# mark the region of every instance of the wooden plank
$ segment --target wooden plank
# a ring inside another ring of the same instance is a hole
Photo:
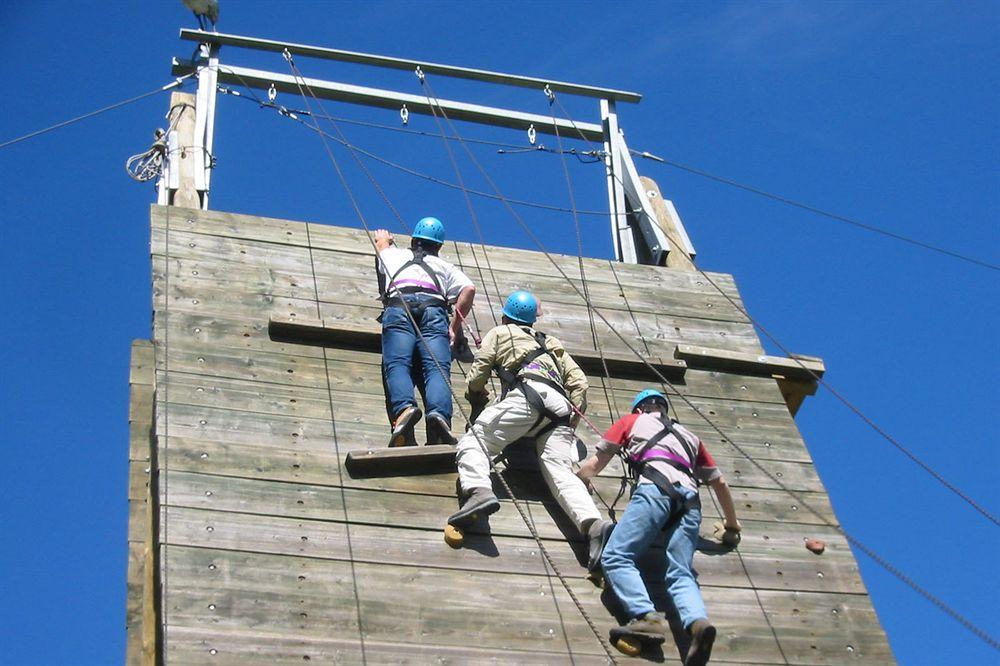
[[[578,613],[571,613],[572,603],[562,588],[551,585],[546,577],[510,574],[495,574],[503,580],[485,580],[481,573],[357,563],[353,567],[347,562],[175,547],[168,547],[165,561],[172,584],[169,625],[216,626],[224,630],[258,627],[288,636],[321,636],[358,634],[353,590],[358,590],[365,637],[377,641],[413,644],[428,642],[457,646],[473,644],[483,647],[562,651],[568,642],[580,654],[604,654],[598,643]],[[574,582],[574,591],[594,610],[600,608],[600,591],[585,581]],[[405,584],[406,594],[400,594],[401,584]],[[444,595],[449,603],[438,603]]]
[[[357,581],[366,640],[399,644],[475,645],[485,648],[566,650],[567,638],[575,653],[601,655],[600,647],[561,588],[541,576],[497,573],[486,577],[480,572],[355,562],[353,577],[348,563],[328,560],[168,546],[169,574],[175,585],[172,591],[170,625],[209,628],[222,632],[254,630],[259,634],[301,638],[356,635],[353,579]],[[721,634],[717,644],[719,661],[736,658],[745,663],[773,663],[782,659],[757,598],[766,593],[732,588],[706,587],[703,595]],[[807,596],[817,605],[843,604],[845,615],[855,615],[857,620],[875,618],[864,606],[865,596],[857,595],[773,592],[766,607],[776,616],[782,647],[807,656],[815,639],[780,623],[783,609],[793,609]],[[856,630],[863,624],[835,618],[822,634],[831,643],[853,641],[861,663],[882,663],[867,655],[878,652],[871,633]],[[579,578],[568,583],[600,626],[610,627],[614,621],[600,600],[600,591]],[[823,651],[805,663],[843,663],[844,649]],[[400,596],[400,584],[413,593]],[[446,594],[448,604],[433,602]]]
[[[155,633],[156,615],[150,588],[154,576],[151,552],[154,540],[150,538],[148,523],[150,493],[147,482],[151,459],[153,410],[155,399],[153,388],[155,372],[153,343],[147,340],[133,340],[131,347],[129,385],[129,492],[128,557],[125,612],[126,642],[125,662],[129,664],[146,663],[147,647]]]
[[[245,359],[253,358],[259,352],[284,356],[303,356],[322,359],[323,349],[315,346],[279,343],[271,340],[267,330],[267,319],[255,322],[249,320],[171,312],[169,319],[170,351],[181,349],[199,353],[211,350],[214,354],[235,355]],[[784,399],[775,381],[769,378],[736,375],[708,370],[693,370],[688,368],[683,379],[671,379],[678,390],[688,395],[784,404]],[[347,361],[367,363],[380,367],[381,354],[327,348],[327,358],[332,363]],[[657,382],[656,378],[650,373],[643,377],[629,379],[613,377],[610,385],[632,394]],[[599,394],[603,378],[603,370],[591,375],[591,383]],[[453,372],[459,374],[458,365],[453,365]]]
[[[373,265],[371,245],[363,229],[228,213],[221,211],[180,210],[172,209],[171,236],[180,231],[202,235],[303,247],[307,247],[307,237],[311,237],[314,249],[363,256],[366,264]],[[616,279],[607,259],[583,258],[589,282],[639,287],[643,289],[700,291],[708,294],[719,293],[699,274],[653,266],[615,263]],[[549,260],[537,251],[486,245],[486,249],[493,271],[562,277]],[[569,277],[579,274],[578,257],[552,253],[552,258]],[[452,248],[457,256],[471,257],[473,250],[482,254],[483,245],[448,241],[444,258]],[[733,298],[739,298],[732,275],[709,272],[709,277]],[[151,206],[151,221],[153,230],[158,232],[165,228],[167,213],[163,206]],[[398,242],[405,243],[406,235],[401,234]]]
[[[311,453],[277,447],[265,447],[171,437],[165,451],[171,472],[195,472],[217,476],[293,482],[324,486],[340,485],[338,459],[331,453]],[[781,490],[742,487],[732,489],[741,519],[809,524],[835,524],[835,518],[827,499],[823,494],[804,492],[800,494],[808,505],[818,510],[818,516],[799,505],[797,500]],[[453,499],[455,495],[455,473],[419,476],[363,478],[343,475],[343,487],[401,493],[434,495]],[[504,474],[518,499],[545,501],[549,496],[538,473],[515,473],[511,471]],[[618,479],[611,477],[599,477],[594,484],[607,502],[611,502],[618,490]],[[717,519],[719,514],[703,488],[703,503],[705,516]],[[618,505],[623,508],[627,498]]]
[[[321,388],[295,389],[281,385],[263,386],[255,393],[244,380],[178,375],[172,384],[167,418],[180,429],[174,433],[182,436],[193,428],[200,432],[226,430],[216,440],[245,441],[267,435],[292,438],[296,447],[312,450],[333,446],[334,424],[338,429],[344,451],[385,447],[389,432],[382,392],[351,392],[349,378],[342,378],[339,387],[328,392]],[[787,413],[783,422],[769,416],[769,405],[738,403],[733,406],[717,402],[692,401],[700,411],[728,436],[722,437],[686,405],[675,410],[682,422],[701,438],[711,452],[739,456],[741,450],[760,461],[811,462]],[[609,427],[611,418],[597,395],[588,416],[598,429]],[[598,434],[581,425],[576,433],[590,450],[598,443]],[[462,432],[464,421],[458,408],[468,409],[463,400],[457,405],[454,423],[456,436]],[[329,409],[331,398],[337,406],[333,424]],[[464,392],[464,386],[456,381],[455,388],[458,393]],[[628,403],[622,400],[620,413],[626,412]],[[418,437],[422,442],[423,429],[418,426]]]
[[[315,344],[328,347],[340,347],[375,352],[381,349],[381,328],[374,324],[295,318],[273,315],[269,321],[269,329],[272,339],[284,342],[298,342],[304,344]],[[603,357],[590,350],[578,348],[566,348],[583,370],[590,374],[602,373],[605,363],[608,371],[619,377],[647,376],[650,372],[646,364],[634,357],[614,352],[604,352]],[[643,359],[668,379],[682,378],[687,366],[684,362],[652,356]]]
[[[195,278],[216,286],[230,286],[255,292],[266,291],[276,296],[307,298],[314,295],[312,272],[315,268],[321,300],[331,300],[335,295],[346,295],[360,302],[370,300],[378,291],[373,256],[316,251],[312,265],[293,251],[264,244],[236,244],[226,239],[215,239],[207,242],[200,236],[181,232],[171,234],[170,256],[171,278]],[[687,289],[681,286],[657,293],[642,287],[594,281],[587,275],[587,289],[592,305],[602,310],[618,310],[652,314],[664,312],[690,318],[747,323],[746,315],[729,300],[731,295]],[[578,271],[568,278],[495,270],[491,273],[467,262],[482,251],[470,256],[459,253],[453,257],[455,265],[467,273],[476,285],[478,301],[498,315],[503,301],[511,291],[522,289],[545,295],[545,302],[582,306],[584,289]],[[153,259],[153,280],[161,280],[165,272],[165,256],[155,255]],[[251,251],[258,261],[245,261],[242,253]]]
[[[656,313],[630,312],[619,309],[600,309],[608,323],[597,317],[595,324],[602,346],[609,351],[633,354],[609,327],[613,327],[634,350],[649,348],[655,352],[669,357],[678,343],[709,345],[755,354],[762,353],[751,324],[719,320],[685,317],[661,310]],[[166,281],[155,283],[154,306],[159,310],[169,307],[170,311],[204,315],[238,316],[266,318],[271,315],[317,318],[316,300],[311,290],[303,290],[298,298],[272,294],[269,287],[261,287],[255,292],[239,291],[196,278],[174,277],[170,281],[170,295],[162,294]],[[582,305],[546,301],[542,292],[543,314],[539,320],[539,329],[558,337],[569,347],[593,348],[588,310]],[[363,323],[373,322],[382,309],[371,292],[355,296],[342,290],[319,302],[320,317]],[[486,303],[478,300],[474,305],[475,316],[482,322],[490,322],[493,314]],[[636,320],[645,333],[641,337],[636,330]]]
[[[442,536],[443,519],[408,521],[407,516],[417,517],[425,514],[407,513],[407,498],[398,495],[379,502],[394,502],[398,507],[385,523],[366,522],[371,514],[352,510],[348,521],[255,513],[168,506],[166,516],[171,525],[169,544],[310,557],[365,562],[489,572],[524,573],[545,576],[537,546],[526,530],[502,526],[495,529],[469,531],[464,548],[454,550],[444,544]],[[705,523],[695,565],[702,586],[741,587],[750,584],[759,589],[815,591],[864,594],[850,550],[842,537],[828,528],[745,521],[746,536],[738,554],[721,548],[713,536],[711,522]],[[568,535],[546,525],[556,507],[531,505],[528,512],[543,530],[542,537],[551,556],[566,576],[583,577],[587,554],[582,540],[571,529]],[[644,576],[651,582],[662,581],[666,569],[663,538],[654,544],[642,565]],[[828,551],[819,557],[804,549],[803,538],[820,537],[828,542]],[[350,527],[352,548],[348,548],[346,534]]]
[[[360,640],[355,636],[330,636],[320,637],[304,636],[288,637],[278,634],[263,634],[258,631],[222,631],[217,628],[172,627],[168,628],[168,659],[181,663],[203,663],[209,660],[213,664],[240,666],[269,666],[273,664],[331,664],[364,663],[375,666],[411,665],[433,663],[460,664],[472,666],[496,666],[515,662],[527,666],[573,665],[600,666],[607,663],[607,658],[595,655],[569,655],[553,652],[508,649],[490,649],[473,645],[463,646],[440,645],[431,643],[405,644],[366,640],[363,657]]]
[[[692,365],[704,368],[713,368],[746,375],[772,376],[797,380],[808,380],[815,381],[815,377],[822,377],[825,371],[825,366],[821,359],[788,358],[765,355],[746,354],[729,350],[703,347],[685,344],[677,346],[674,354],[675,358],[686,360]]]
[[[365,476],[392,476],[446,472],[455,470],[456,447],[449,445],[422,445],[390,448],[380,448],[352,451],[347,454],[345,464],[347,471],[355,478]]]

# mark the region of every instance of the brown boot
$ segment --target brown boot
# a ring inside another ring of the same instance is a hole
[[[685,662],[685,666],[703,666],[708,663],[717,631],[715,627],[706,619],[698,619],[690,625],[691,642]]]
[[[669,625],[663,613],[653,611],[632,619],[624,626],[627,631],[632,633],[656,636],[660,635],[665,636],[669,629]]]
[[[392,432],[389,442],[389,447],[408,446],[416,445],[416,441],[413,432],[415,424],[419,421],[422,416],[422,412],[415,406],[410,406],[401,411],[394,420]]]

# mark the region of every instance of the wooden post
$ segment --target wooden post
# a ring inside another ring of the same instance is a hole
[[[684,237],[677,220],[665,201],[656,182],[650,178],[642,176],[640,180],[646,192],[648,200],[651,204],[656,215],[657,222],[661,229],[668,238],[670,245],[666,260],[667,267],[694,271],[695,267],[692,258],[686,250],[688,244],[684,242]]]
[[[192,208],[200,208],[200,198],[196,188],[195,171],[197,166],[195,132],[195,95],[181,92],[172,92],[168,117],[169,126],[173,128],[168,134],[168,144],[167,163],[161,183],[159,203]]]

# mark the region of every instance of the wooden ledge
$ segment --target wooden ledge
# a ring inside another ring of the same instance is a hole
[[[377,324],[338,320],[323,320],[284,316],[272,316],[269,321],[269,332],[271,339],[282,342],[351,349],[360,351],[377,352],[381,351],[381,327]],[[610,374],[617,378],[631,377],[652,380],[652,373],[647,366],[634,356],[604,351],[604,358]],[[574,359],[587,374],[601,377],[604,373],[601,358],[594,349],[575,349],[566,347]],[[648,357],[647,361],[668,379],[682,379],[688,366],[685,360]]]
[[[349,452],[346,459],[346,469],[353,478],[366,477],[412,475],[452,472],[456,470],[456,447],[444,444],[371,449]]]
[[[675,358],[684,360],[692,367],[713,369],[741,374],[764,376],[780,379],[815,382],[815,377],[822,377],[825,371],[825,366],[821,358],[797,355],[791,358],[743,353],[720,349],[689,345],[678,345],[674,354]]]

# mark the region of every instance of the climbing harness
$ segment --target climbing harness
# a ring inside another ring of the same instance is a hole
[[[538,347],[530,352],[518,362],[515,371],[498,364],[492,367],[501,382],[502,389],[501,400],[512,390],[517,389],[521,390],[528,404],[540,413],[531,431],[547,419],[550,423],[534,436],[541,437],[558,427],[570,424],[571,412],[561,417],[546,407],[543,399],[536,389],[531,386],[528,381],[539,382],[555,390],[571,404],[562,383],[562,378],[535,361],[543,356],[548,356],[558,369],[559,365],[553,353],[546,347],[546,337],[544,333],[536,331],[524,325],[519,328],[533,337]],[[510,333],[510,339],[513,347],[513,333]]]
[[[673,427],[673,422],[667,417],[659,417],[663,429],[651,437],[637,450],[628,454],[629,467],[635,478],[644,477],[650,481],[671,500],[671,508],[669,516],[662,529],[669,532],[688,511],[701,506],[699,495],[687,498],[679,491],[676,484],[668,479],[663,473],[647,463],[653,460],[663,461],[685,474],[697,484],[699,483],[693,472],[697,451],[683,434]],[[686,460],[661,443],[668,435],[673,435],[688,456]]]
[[[423,301],[409,304],[418,323],[426,309],[436,307],[444,308],[450,315],[452,310],[451,304],[447,299],[437,274],[426,262],[427,251],[419,246],[411,250],[413,258],[406,262],[388,278],[383,270],[384,266],[376,253],[375,260],[380,300],[384,307],[403,307],[404,296],[414,294],[433,296],[434,300]],[[399,275],[410,266],[417,266],[427,274],[431,282],[410,278],[399,279]],[[375,319],[381,323],[384,311]],[[397,295],[391,297],[389,291],[395,291]]]

